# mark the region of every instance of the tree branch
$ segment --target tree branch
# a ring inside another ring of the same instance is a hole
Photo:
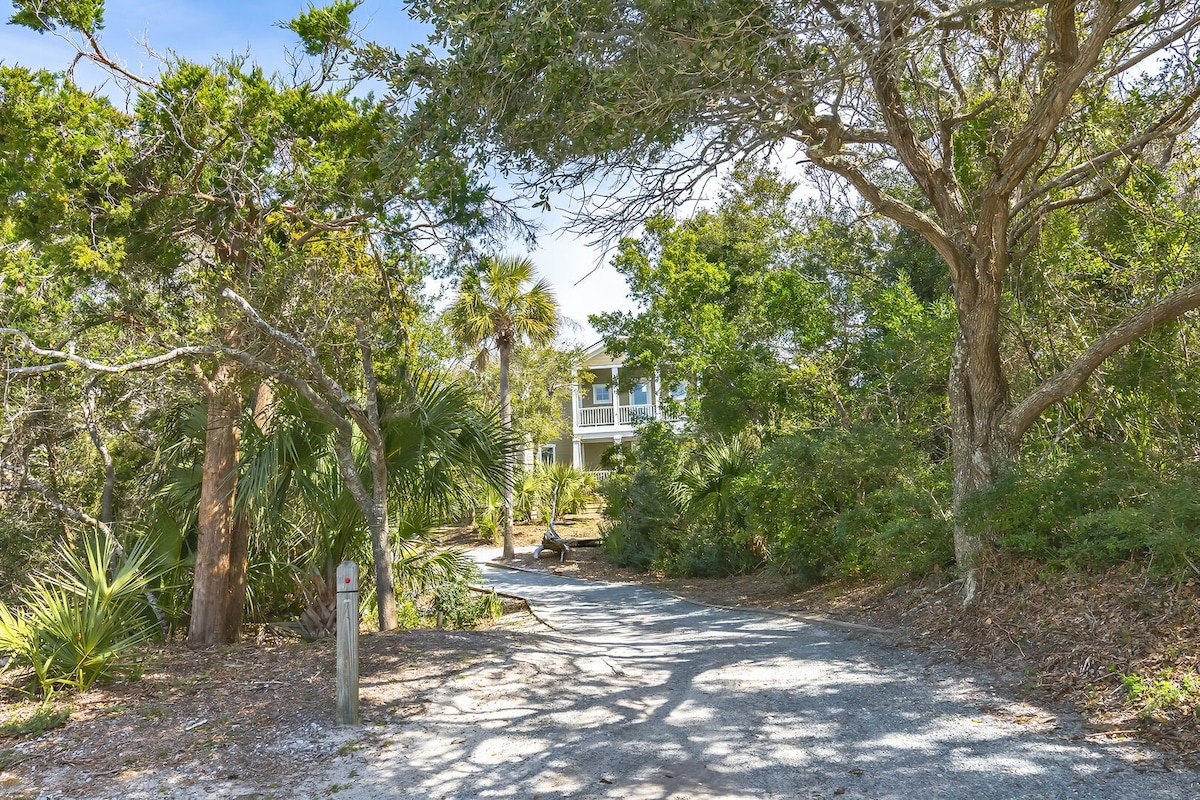
[[[1097,368],[1116,351],[1162,324],[1170,321],[1200,306],[1200,283],[1192,283],[1178,289],[1134,314],[1101,335],[1066,368],[1041,383],[1025,399],[1006,414],[1001,423],[1001,428],[1013,442],[1018,441],[1033,423],[1047,408],[1071,395],[1082,387]]]
[[[48,504],[66,517],[99,530],[107,534],[111,533],[110,526],[105,522],[95,518],[76,508],[65,503],[52,488],[29,475],[28,471],[24,464],[20,464],[4,459],[0,459],[0,475],[11,480],[12,476],[16,477],[16,488],[30,487],[40,493]]]
[[[9,375],[34,375],[67,369],[73,366],[80,367],[93,372],[108,374],[120,374],[152,368],[186,357],[219,355],[223,348],[210,345],[203,345],[179,347],[159,355],[118,364],[108,364],[77,355],[73,352],[41,348],[22,330],[10,328],[0,328],[0,336],[9,336],[15,338],[22,349],[34,355],[50,359],[55,359],[55,363],[26,367],[16,367],[5,369]]]
[[[316,350],[293,336],[271,325],[250,304],[231,289],[225,288],[221,295],[233,302],[261,331],[300,355],[311,372],[312,378],[325,397],[346,409],[365,433],[370,427],[370,423],[367,413],[355,399],[339,384],[330,377],[320,362]],[[260,364],[267,364],[243,351],[227,350],[222,351],[233,357],[241,359],[248,356]],[[272,369],[284,374],[278,367],[270,365]]]

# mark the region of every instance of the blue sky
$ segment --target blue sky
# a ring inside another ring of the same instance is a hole
[[[107,0],[102,40],[107,50],[118,57],[133,73],[153,74],[157,66],[143,45],[143,40],[156,52],[172,51],[191,60],[205,61],[212,57],[245,53],[270,71],[284,67],[283,54],[296,43],[292,33],[277,26],[309,7],[307,0]],[[584,327],[569,337],[590,345],[597,338],[585,321],[589,313],[629,308],[625,284],[601,253],[568,233],[558,231],[559,214],[531,214],[543,227],[538,248],[527,254],[554,286],[565,316]],[[38,68],[66,69],[75,53],[71,47],[53,34],[38,34],[25,27],[0,24],[0,62]],[[425,30],[406,15],[401,1],[365,0],[354,16],[367,38],[399,48],[424,40]],[[101,79],[97,71],[81,68],[75,77],[81,85],[95,84]],[[14,12],[10,1],[0,0],[0,20],[7,22]],[[526,254],[515,246],[511,252]]]

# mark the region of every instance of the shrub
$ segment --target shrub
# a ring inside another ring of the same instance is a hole
[[[473,593],[466,582],[454,581],[438,585],[433,593],[432,609],[441,625],[457,629],[465,629],[475,627],[481,620],[498,618],[503,612],[503,606],[498,596],[493,592],[483,594]]]
[[[762,565],[766,556],[763,540],[748,530],[746,520],[743,479],[752,472],[754,461],[753,449],[743,437],[728,441],[719,439],[700,448],[680,472],[672,487],[672,492],[684,515],[685,529],[678,556],[670,571],[684,575],[707,576],[723,576],[748,572]]]
[[[682,446],[681,439],[662,423],[649,423],[641,429],[637,446],[623,463],[621,471],[615,473],[600,487],[605,503],[605,512],[610,521],[604,540],[606,550],[618,564],[644,570],[657,566],[672,565],[678,557],[682,540],[682,516],[670,490],[676,479]]]
[[[596,485],[595,478],[568,464],[552,464],[540,467],[536,472],[538,479],[536,494],[539,517],[544,520],[549,520],[552,513],[557,515],[578,513],[588,503],[596,498]]]
[[[625,472],[608,479],[603,488],[611,525],[606,533],[605,546],[619,564],[688,576],[721,576],[748,572],[768,563],[809,583],[837,575],[897,579],[924,573],[953,561],[948,468],[934,464],[920,446],[917,434],[897,427],[864,424],[848,429],[810,431],[780,437],[759,453],[744,439],[712,441],[690,451],[684,440],[661,427],[646,426]]]
[[[1195,489],[1200,480],[1196,465],[1173,465],[1168,471],[1149,464],[1138,454],[1115,444],[1096,445],[1040,458],[1031,457],[1012,466],[992,489],[974,494],[964,505],[963,521],[973,532],[993,537],[1004,552],[1038,559],[1053,568],[1083,568],[1102,567],[1132,558],[1149,557],[1155,570],[1178,578],[1200,574],[1200,503]]]
[[[951,530],[947,513],[949,486],[945,470],[936,468],[916,443],[916,437],[905,430],[885,426],[861,425],[848,430],[812,431],[781,437],[766,448],[753,473],[743,480],[748,534],[764,542],[768,559],[783,572],[796,574],[806,581],[817,581],[834,575],[896,577],[925,571],[951,558]]]
[[[129,649],[151,638],[157,629],[143,596],[158,570],[147,546],[140,546],[122,554],[112,536],[86,536],[81,546],[82,556],[65,546],[59,547],[58,558],[49,571],[35,575],[20,596],[21,605],[13,610],[0,601],[0,652],[10,653],[13,663],[30,668],[38,688],[46,697],[63,688],[86,690],[98,680],[131,670],[125,658]]]

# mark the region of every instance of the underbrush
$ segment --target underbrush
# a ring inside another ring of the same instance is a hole
[[[781,437],[760,450],[747,440],[718,441],[698,448],[662,426],[646,426],[629,466],[603,486],[610,522],[605,548],[618,564],[643,569],[655,569],[672,576],[718,576],[748,573],[767,564],[805,584],[837,577],[903,579],[942,567],[952,559],[948,469],[931,462],[914,443],[914,435],[897,429],[864,425],[845,431],[808,432]]]
[[[843,578],[901,582],[949,566],[953,561],[950,465],[931,459],[919,432],[891,426],[860,424],[845,430],[810,431],[780,437],[763,447],[744,439],[696,444],[661,426],[647,426],[626,466],[603,486],[609,525],[605,546],[617,564],[685,577],[745,574],[767,564],[805,584]],[[1157,458],[1127,446],[1091,442],[1088,446],[1031,454],[1009,468],[992,489],[975,494],[965,505],[960,522],[970,531],[995,544],[1002,557],[1036,559],[1049,571],[1101,569],[1130,561],[1146,565],[1153,574],[1179,580],[1200,576],[1200,465]]]
[[[1145,455],[1113,444],[1080,449],[1051,458],[1030,458],[1010,468],[993,489],[976,494],[966,505],[963,521],[979,534],[994,537],[1001,551],[1013,557],[1035,559],[1051,570],[1093,570],[1127,562],[1144,563],[1153,574],[1177,580],[1200,576],[1200,471],[1194,463],[1157,463]]]

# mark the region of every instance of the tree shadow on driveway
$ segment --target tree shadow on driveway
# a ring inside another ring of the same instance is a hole
[[[1057,719],[981,684],[966,671],[826,627],[763,615],[704,607],[643,587],[593,583],[549,575],[487,569],[485,579],[500,590],[523,596],[552,631],[515,637],[510,648],[458,675],[434,695],[424,713],[394,726],[382,748],[357,765],[351,791],[362,797],[501,798],[628,798],[632,800],[679,798],[1200,798],[1200,782],[1194,772],[1166,770],[1148,749],[1086,741],[1075,719]]]

